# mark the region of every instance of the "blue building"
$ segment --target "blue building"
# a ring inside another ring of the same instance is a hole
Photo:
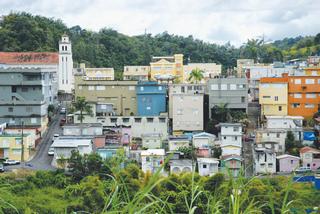
[[[143,82],[142,81],[137,84],[136,89],[137,99],[138,111],[138,115],[141,116],[157,116],[161,113],[163,112],[167,112],[166,107],[166,101],[167,89],[166,85],[162,84],[158,84],[158,83],[153,81]]]

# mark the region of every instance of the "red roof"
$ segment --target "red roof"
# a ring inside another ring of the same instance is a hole
[[[58,52],[0,52],[0,64],[30,64],[57,64],[59,63]]]
[[[320,150],[317,150],[317,149],[306,146],[307,147],[304,147],[300,149],[300,153],[312,152],[315,153],[320,153]]]

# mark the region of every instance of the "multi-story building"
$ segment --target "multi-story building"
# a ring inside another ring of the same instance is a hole
[[[48,119],[47,116],[47,109],[49,104],[56,104],[57,100],[57,91],[54,91],[52,75],[53,77],[53,71],[40,68],[8,68],[6,69],[0,68],[0,123],[7,123],[10,127],[19,126],[24,122],[24,126],[31,127],[40,127],[40,131],[43,131],[46,127]]]
[[[202,71],[203,71],[203,75],[204,79],[202,81],[203,83],[210,78],[214,78],[216,76],[220,76],[222,67],[221,64],[211,63],[190,63],[188,64],[183,66],[184,72],[184,82],[190,82],[189,80],[190,74],[193,70],[198,69]]]
[[[24,133],[23,136],[23,140],[22,138],[22,134],[10,134],[4,132],[4,133],[0,134],[0,158],[7,158],[12,160],[21,161],[22,155],[22,139],[23,141],[23,161],[25,161],[29,160],[31,154],[31,150],[35,148],[35,145],[33,140],[32,139],[31,134],[28,134]]]
[[[301,159],[302,161],[302,166],[306,167],[310,167],[312,171],[313,170],[317,170],[320,166],[320,150],[306,146],[307,147],[304,147],[299,150]]]
[[[230,77],[228,78],[217,78],[208,80],[207,85],[207,92],[209,95],[209,111],[211,116],[211,111],[214,106],[219,106],[219,105],[227,103],[229,108],[232,110],[238,110],[242,111],[247,112],[248,106],[248,86],[246,78],[238,78]]]
[[[63,34],[60,41],[59,42],[59,69],[58,78],[59,82],[58,87],[59,85],[59,91],[70,94],[74,88],[73,64],[72,53],[72,49],[71,42],[69,38],[66,34]]]
[[[150,149],[146,150],[142,150],[141,152],[142,170],[145,173],[149,172],[150,173],[154,173],[158,171],[156,170],[160,170],[160,172],[164,172],[164,168],[160,169],[164,163],[165,154],[165,150],[163,149]]]
[[[151,80],[155,80],[158,78],[163,78],[169,76],[175,77],[181,81],[182,83],[184,79],[183,62],[183,54],[176,54],[172,56],[169,56],[152,57],[152,61],[150,64],[150,74]]]
[[[157,82],[151,81],[146,82],[140,81],[142,82],[138,82],[136,89],[137,102],[138,110],[138,115],[141,116],[157,116],[163,113],[167,112],[166,98],[167,94],[167,86],[163,84],[158,84]]]
[[[147,81],[149,77],[150,67],[151,66],[124,66],[123,77],[124,80],[134,80],[143,81]]]
[[[239,123],[220,123],[219,125],[221,128],[220,139],[222,152],[221,156],[230,155],[237,155],[241,156],[242,142],[242,125]]]
[[[260,129],[255,131],[255,135],[256,135],[255,139],[255,143],[258,148],[263,147],[267,147],[264,145],[269,145],[267,144],[273,145],[274,148],[273,148],[276,153],[279,154],[283,154],[285,151],[285,140],[287,135],[287,131],[283,129]]]
[[[288,76],[288,115],[295,116],[302,116],[306,118],[311,118],[315,113],[319,111],[320,95],[320,76]]]
[[[114,80],[114,69],[112,68],[87,68],[85,64],[86,63],[81,63],[80,66],[80,68],[74,69],[75,71],[75,75],[83,75],[86,80]]]
[[[276,154],[274,150],[273,149],[263,148],[265,147],[261,148],[255,148],[254,151],[254,170],[255,174],[261,174],[272,173],[270,174],[276,173]]]
[[[180,148],[190,147],[190,140],[188,136],[183,136],[183,135],[181,136],[170,136],[168,139],[168,147],[169,151],[176,151]]]
[[[237,77],[244,77],[245,74],[244,69],[243,67],[252,65],[254,64],[254,60],[252,59],[237,59]]]
[[[287,115],[288,111],[287,112],[288,106],[288,77],[270,78],[266,77],[260,79],[259,90],[259,102],[261,106],[261,115],[264,116],[283,116]]]
[[[93,79],[87,78],[87,76],[79,74],[75,76],[75,97],[85,97],[86,101],[92,103],[92,109],[95,117],[113,115],[119,115],[128,116],[137,114],[137,102],[136,89],[137,81],[113,81],[105,80],[105,76],[100,79],[97,76]]]

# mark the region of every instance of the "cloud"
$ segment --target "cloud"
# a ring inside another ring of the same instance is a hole
[[[124,34],[133,35],[143,34],[146,29],[148,33],[156,34],[167,31],[171,34],[176,34],[185,36],[192,35],[196,38],[211,42],[222,44],[229,41],[238,46],[250,38],[256,38],[263,35],[267,38],[273,40],[289,37],[303,35],[312,35],[319,33],[320,25],[318,21],[320,17],[320,4],[316,4],[314,0],[240,0],[165,0],[79,0],[75,1],[63,0],[32,0],[28,1],[22,0],[0,0],[0,10],[2,14],[7,14],[11,11],[24,11],[49,17],[62,19],[69,27],[76,25],[80,25],[84,28],[97,31],[104,27],[112,28],[119,31]]]

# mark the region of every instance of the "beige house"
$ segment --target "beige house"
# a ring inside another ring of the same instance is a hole
[[[204,96],[203,94],[173,94],[172,97],[173,106],[172,107],[172,117],[173,131],[199,131],[203,130],[204,126],[203,124],[204,122],[203,102]]]
[[[75,73],[79,73],[83,75],[85,79],[90,80],[114,80],[114,68],[87,68],[85,64],[81,62],[80,67],[81,68],[75,69]]]
[[[137,107],[136,92],[135,88],[137,84],[137,81],[113,81],[97,79],[91,79],[84,75],[75,75],[75,97],[85,97],[87,101],[92,102],[94,116],[122,115],[125,116],[136,115],[137,111]]]
[[[218,76],[221,75],[222,66],[221,64],[211,63],[189,63],[188,65],[184,65],[184,82],[189,82],[190,72],[191,74],[192,70],[198,69],[203,71],[204,73],[203,72],[204,79],[200,82],[204,83],[206,79],[213,78],[214,76]]]
[[[148,80],[148,78],[150,70],[150,66],[124,66],[123,76],[123,80]]]

